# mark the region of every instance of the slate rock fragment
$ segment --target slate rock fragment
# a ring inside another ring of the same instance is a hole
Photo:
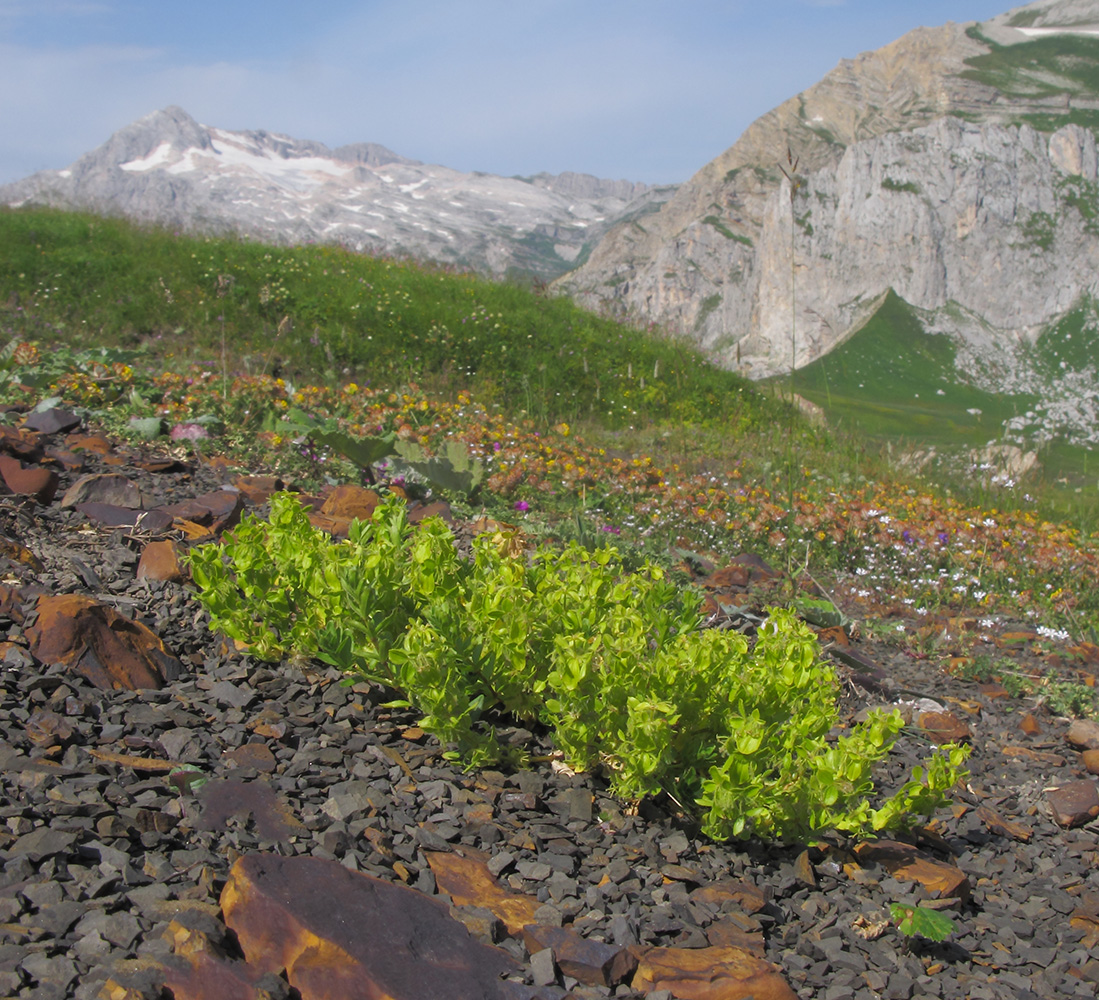
[[[236,935],[247,962],[262,974],[285,972],[289,984],[310,1000],[341,1000],[349,996],[446,997],[450,1000],[483,1000],[504,995],[501,977],[519,970],[517,964],[505,951],[473,941],[465,927],[450,917],[446,905],[419,892],[346,869],[337,862],[310,857],[249,854],[236,860],[220,897],[226,924]]]
[[[1081,826],[1099,817],[1099,784],[1092,780],[1084,780],[1071,782],[1047,792],[1047,800],[1054,819],[1058,825],[1068,828]]]
[[[109,606],[79,594],[44,595],[37,600],[38,619],[26,632],[30,652],[39,661],[48,664],[63,663],[101,690],[161,688],[182,674],[182,664],[152,631],[139,622],[131,621]]]
[[[47,505],[52,502],[60,481],[56,472],[36,466],[26,467],[17,459],[7,455],[0,455],[0,476],[10,491],[19,495],[32,497],[40,504]]]
[[[693,949],[675,948],[651,948],[641,951],[638,968],[631,984],[636,992],[666,990],[680,1000],[792,1000],[798,997],[776,966],[737,948],[706,947]]]

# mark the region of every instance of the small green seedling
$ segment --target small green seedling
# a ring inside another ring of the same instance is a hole
[[[890,913],[901,934],[910,939],[916,936],[935,942],[942,942],[954,931],[955,925],[953,919],[939,911],[915,905],[892,903],[890,907]]]

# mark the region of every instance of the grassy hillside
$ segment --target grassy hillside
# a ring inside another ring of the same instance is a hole
[[[231,239],[196,239],[111,219],[37,209],[0,211],[0,323],[8,338],[145,348],[151,358],[178,361],[216,358],[231,371],[368,384],[399,384],[412,380],[447,391],[470,389],[512,411],[523,410],[547,422],[593,419],[615,428],[652,420],[733,421],[750,415],[741,400],[749,384],[666,339],[629,330],[576,308],[568,300],[534,295],[526,288],[399,261],[367,257],[327,246],[279,248]],[[763,415],[767,404],[757,404],[751,415]]]
[[[938,615],[967,614],[1039,621],[1082,634],[1099,624],[1099,552],[1094,493],[1044,493],[1037,482],[991,482],[983,474],[951,486],[894,472],[866,436],[809,424],[782,400],[714,367],[686,346],[613,323],[517,286],[324,248],[278,249],[239,241],[190,239],[103,219],[44,211],[0,212],[0,363],[0,402],[34,405],[49,397],[80,408],[106,430],[201,459],[217,452],[244,470],[269,469],[305,486],[356,479],[365,471],[350,459],[394,438],[418,445],[426,457],[417,468],[370,460],[372,474],[384,482],[447,495],[461,515],[489,514],[529,537],[576,538],[593,548],[611,541],[634,559],[656,558],[673,568],[750,552],[785,570],[783,597],[820,580],[849,615],[865,619],[912,620],[914,637]],[[836,408],[846,427],[878,405],[881,429],[903,432],[919,419],[942,420],[938,390],[952,363],[949,341],[924,335],[901,300],[893,298],[847,350],[827,359],[827,367],[798,374],[798,390]],[[969,434],[972,403],[993,412],[993,401],[951,388],[942,433]],[[445,471],[461,465],[480,476],[480,486]],[[896,358],[898,328],[907,353]]]
[[[941,455],[967,456],[993,443],[1013,446],[1037,454],[1045,481],[1094,497],[1099,460],[1087,439],[1094,431],[1081,407],[1099,396],[1095,368],[1099,353],[1099,320],[1094,303],[1085,302],[1042,333],[1033,347],[1019,346],[978,359],[981,371],[967,374],[956,367],[956,346],[948,337],[926,333],[918,313],[891,291],[871,319],[841,346],[796,373],[796,391],[824,409],[831,425],[845,427],[896,451],[933,448]],[[784,388],[788,379],[773,379],[774,384]]]
[[[970,68],[961,75],[992,87],[1017,100],[1042,99],[1064,95],[1093,98],[1099,94],[1099,38],[1069,34],[1048,36],[1009,46],[999,45],[981,34],[977,28],[970,28],[968,34],[990,47],[990,52],[966,60]],[[1041,131],[1052,131],[1071,122],[1091,129],[1099,126],[1099,111],[1078,107],[1020,116],[1020,121],[1025,121]]]
[[[926,444],[982,446],[991,438],[999,438],[1001,423],[1035,402],[1030,396],[1004,397],[961,383],[955,365],[955,347],[949,338],[926,333],[917,315],[899,296],[890,291],[880,308],[858,332],[832,352],[796,372],[797,391],[825,409],[831,420],[856,428],[873,439]]]

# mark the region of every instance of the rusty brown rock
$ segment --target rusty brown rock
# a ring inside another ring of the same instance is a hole
[[[733,902],[748,914],[755,914],[764,909],[772,897],[773,891],[770,886],[758,886],[748,882],[730,879],[699,888],[690,893],[690,899],[715,904],[719,906],[727,902]]]
[[[65,447],[74,451],[83,451],[103,455],[110,453],[113,446],[107,438],[101,435],[71,434],[65,439]]]
[[[408,519],[410,524],[418,524],[429,517],[438,517],[452,525],[454,521],[451,507],[446,501],[437,500],[426,504],[418,504],[411,506],[408,512]]]
[[[159,688],[178,677],[182,670],[180,662],[154,633],[144,625],[126,619],[114,609],[83,595],[44,595],[37,600],[38,619],[26,631],[30,652],[40,662],[48,664],[61,663],[73,669],[95,686],[104,690]]]
[[[93,502],[75,504],[74,508],[94,522],[109,527],[126,527],[157,534],[164,531],[173,524],[171,517],[159,510],[148,511],[137,508],[119,506],[114,504]]]
[[[1081,755],[1081,763],[1086,770],[1092,774],[1099,775],[1099,749],[1084,750]]]
[[[471,853],[467,856],[458,853],[424,852],[439,889],[450,896],[455,905],[482,906],[493,913],[504,923],[509,935],[518,937],[525,926],[536,923],[535,912],[541,904],[536,898],[504,890],[491,874],[484,861]]]
[[[10,491],[16,494],[33,497],[40,504],[47,505],[52,502],[59,483],[59,477],[55,472],[36,466],[24,467],[19,460],[8,455],[0,455],[0,476]]]
[[[742,914],[729,914],[724,919],[713,922],[706,930],[706,936],[711,946],[738,948],[760,958],[766,958],[766,945],[761,923],[753,918]]]
[[[1083,825],[1099,817],[1099,785],[1094,781],[1085,779],[1073,782],[1047,792],[1047,800],[1054,819],[1060,826],[1069,828]]]
[[[200,810],[194,824],[196,829],[210,831],[224,829],[229,817],[247,818],[250,814],[257,833],[262,840],[274,842],[285,842],[292,836],[303,832],[304,826],[286,803],[265,780],[244,780],[236,778],[206,780],[196,792]]]
[[[795,1000],[797,995],[774,965],[738,948],[711,947],[697,949],[651,948],[640,952],[638,969],[630,985],[635,992],[667,991],[680,1000]]]
[[[277,763],[275,756],[265,743],[253,743],[244,744],[232,750],[224,751],[223,756],[224,760],[236,767],[252,768],[262,773],[271,773],[276,769]]]
[[[146,579],[171,582],[180,582],[186,577],[179,558],[180,552],[178,545],[171,540],[149,542],[145,545],[136,572],[137,580]]]
[[[157,508],[176,519],[188,521],[207,527],[215,534],[233,527],[239,520],[244,504],[244,498],[238,490],[222,489],[203,494],[190,500]]]
[[[937,898],[959,897],[968,898],[970,887],[967,876],[956,866],[928,858],[911,845],[889,840],[865,841],[855,848],[855,854],[862,865],[877,864],[884,868],[897,880],[918,882]]]
[[[638,964],[637,957],[627,949],[587,939],[569,928],[543,925],[528,925],[522,931],[523,942],[529,954],[548,948],[552,948],[558,967],[562,973],[588,985],[616,986],[633,974]]]
[[[1075,748],[1080,750],[1099,749],[1099,722],[1089,719],[1075,719],[1071,725],[1066,736],[1067,742]]]
[[[989,807],[981,805],[977,810],[977,815],[989,830],[991,832],[998,835],[1012,838],[1024,842],[1029,842],[1034,833],[1030,827],[1004,818],[997,812]]]
[[[124,475],[117,473],[102,473],[83,476],[70,486],[61,500],[61,507],[66,508],[88,503],[103,504],[126,508],[139,509],[147,507],[147,498],[143,496],[138,486]]]
[[[360,873],[349,871],[337,862],[310,857],[251,854],[236,860],[220,897],[226,924],[236,935],[247,962],[261,974],[285,972],[289,984],[309,1000],[345,1000],[349,997],[442,998],[449,1000],[487,1000],[504,996],[500,976],[517,971],[517,964],[505,951],[473,941],[465,927],[450,917],[446,905],[419,892]]]
[[[275,476],[263,475],[238,476],[233,483],[246,499],[253,504],[258,505],[266,503],[272,494],[286,488],[283,480]]]
[[[933,739],[940,743],[955,743],[969,740],[971,735],[968,725],[954,713],[948,712],[925,712],[920,714],[918,720],[918,726]]]
[[[0,425],[0,450],[15,457],[31,463],[36,463],[42,459],[44,453],[37,434],[28,431]]]
[[[334,517],[352,519],[369,520],[381,502],[380,496],[375,492],[353,484],[343,484],[335,487],[325,500],[319,512]]]

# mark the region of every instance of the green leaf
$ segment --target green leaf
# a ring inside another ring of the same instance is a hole
[[[145,439],[154,439],[164,434],[165,424],[161,417],[149,417],[145,418],[131,417],[129,423],[130,430],[139,437]]]
[[[907,937],[919,936],[935,942],[942,942],[956,929],[953,919],[939,911],[918,906],[894,903],[890,907],[891,916],[896,923],[900,932]]]

